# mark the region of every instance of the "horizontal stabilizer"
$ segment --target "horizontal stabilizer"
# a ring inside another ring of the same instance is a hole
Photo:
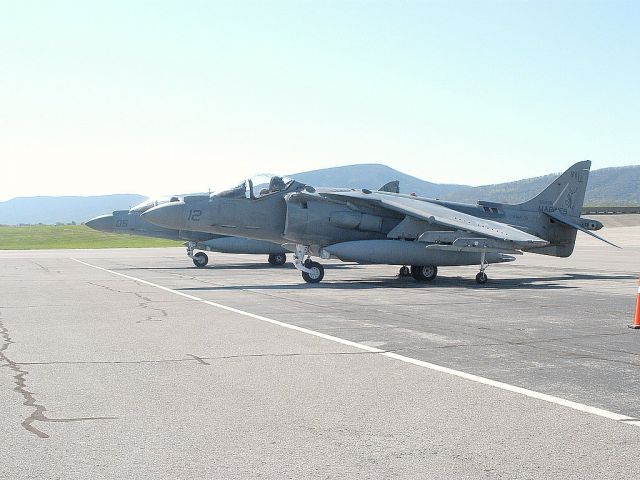
[[[621,249],[621,247],[613,243],[585,228],[571,221],[565,217],[554,212],[545,212],[545,214],[556,221],[566,225],[570,227],[583,232],[595,238],[613,246]]]

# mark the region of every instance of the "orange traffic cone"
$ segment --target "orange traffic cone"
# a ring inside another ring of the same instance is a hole
[[[638,329],[640,329],[640,279],[639,281],[638,294],[636,306],[635,316],[634,323],[633,325],[629,325],[629,328]]]

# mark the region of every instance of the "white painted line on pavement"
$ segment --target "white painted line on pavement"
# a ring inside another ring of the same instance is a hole
[[[620,414],[527,389],[427,362],[415,359],[362,344],[283,322],[210,301],[141,279],[91,264],[72,257],[72,260],[89,267],[100,270],[180,296],[237,314],[331,341],[407,363],[454,376],[514,393],[573,409],[579,411],[621,422],[628,425],[640,426],[640,419]]]

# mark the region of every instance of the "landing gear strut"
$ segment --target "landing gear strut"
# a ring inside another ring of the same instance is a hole
[[[476,275],[476,279],[475,277],[477,283],[482,285],[487,283],[488,279],[488,277],[485,272],[486,268],[490,265],[486,262],[486,253],[483,251],[481,254],[481,259],[480,272]]]
[[[193,262],[196,267],[201,268],[205,267],[208,263],[208,256],[203,252],[199,252],[194,255],[194,251],[196,244],[195,242],[189,242],[186,244],[187,248],[187,255],[191,258]]]
[[[274,266],[280,266],[285,264],[287,259],[286,258],[286,254],[282,253],[283,254],[270,254],[268,258],[269,265],[270,264]]]
[[[309,250],[307,246],[301,245],[296,245],[296,250],[294,254],[293,261],[294,267],[302,273],[302,278],[308,283],[318,283],[323,279],[324,273],[324,269],[322,265],[317,262],[312,261],[309,257],[304,261],[304,256],[308,256]]]

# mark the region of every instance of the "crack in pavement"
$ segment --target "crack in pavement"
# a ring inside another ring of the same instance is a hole
[[[197,361],[201,364],[206,365],[211,365],[211,364],[206,362],[203,358],[192,354],[187,354],[187,356],[191,357]]]
[[[635,367],[640,365],[638,362],[628,361],[604,357],[591,346],[587,346],[576,344],[563,347],[554,345],[553,342],[564,340],[573,340],[591,338],[606,337],[628,335],[629,332],[621,333],[602,333],[596,334],[578,335],[570,337],[551,337],[547,339],[536,339],[517,341],[508,341],[491,344],[477,345],[468,345],[472,346],[521,346],[549,354],[554,358],[565,359],[588,359],[610,363],[615,363]],[[482,338],[492,339],[494,337],[477,335]],[[628,354],[637,357],[637,353],[625,352]],[[581,351],[571,351],[571,347]],[[438,348],[448,348],[446,347],[435,347]]]
[[[153,300],[139,293],[135,292],[125,291],[92,282],[88,282],[88,284],[116,293],[127,294],[133,295],[143,301],[138,303],[138,306],[143,309],[153,310],[154,311],[159,312],[159,316],[151,314],[152,315],[147,315],[145,319],[137,320],[136,323],[151,322],[162,322],[164,317],[165,318],[169,316],[166,310],[159,308],[153,307],[149,304],[154,301]]]
[[[476,334],[477,337],[496,341],[493,343],[465,343],[444,345],[435,347],[443,349],[450,348],[473,347],[498,346],[533,346],[536,344],[550,343],[567,340],[574,340],[615,336],[629,335],[629,332],[618,333],[614,332],[612,333],[598,333],[569,336],[562,336],[543,338],[534,338],[518,340],[501,340],[493,336]],[[640,354],[626,351],[619,351],[622,353],[627,353],[631,355],[638,355]],[[388,327],[395,328],[390,325],[386,325]]]
[[[24,400],[23,405],[36,409],[26,418],[20,423],[24,428],[31,433],[36,435],[41,438],[49,438],[48,434],[32,425],[36,422],[65,423],[90,420],[98,420],[115,419],[118,417],[98,417],[60,418],[48,418],[45,413],[47,409],[44,405],[38,403],[33,393],[27,389],[27,382],[25,377],[30,373],[26,370],[21,368],[21,364],[10,359],[6,354],[11,344],[16,344],[11,338],[8,330],[0,319],[0,335],[4,343],[0,347],[0,360],[4,361],[9,369],[17,373],[13,376],[16,386],[12,389],[21,395]]]
[[[33,260],[30,260],[31,262],[39,267],[43,270],[49,273],[50,273],[50,269],[37,262]]]
[[[379,355],[385,353],[392,353],[396,350],[385,350],[378,352],[359,351],[353,352],[332,352],[310,353],[279,353],[257,354],[245,354],[218,356],[205,356],[190,354],[185,354],[190,358],[146,360],[127,360],[83,361],[61,361],[39,362],[17,362],[14,364],[23,366],[38,365],[125,365],[148,364],[164,363],[191,362],[195,361],[201,364],[212,365],[205,360],[214,361],[231,359],[252,358],[275,358],[298,357],[331,356],[347,355],[351,356],[364,355]]]

